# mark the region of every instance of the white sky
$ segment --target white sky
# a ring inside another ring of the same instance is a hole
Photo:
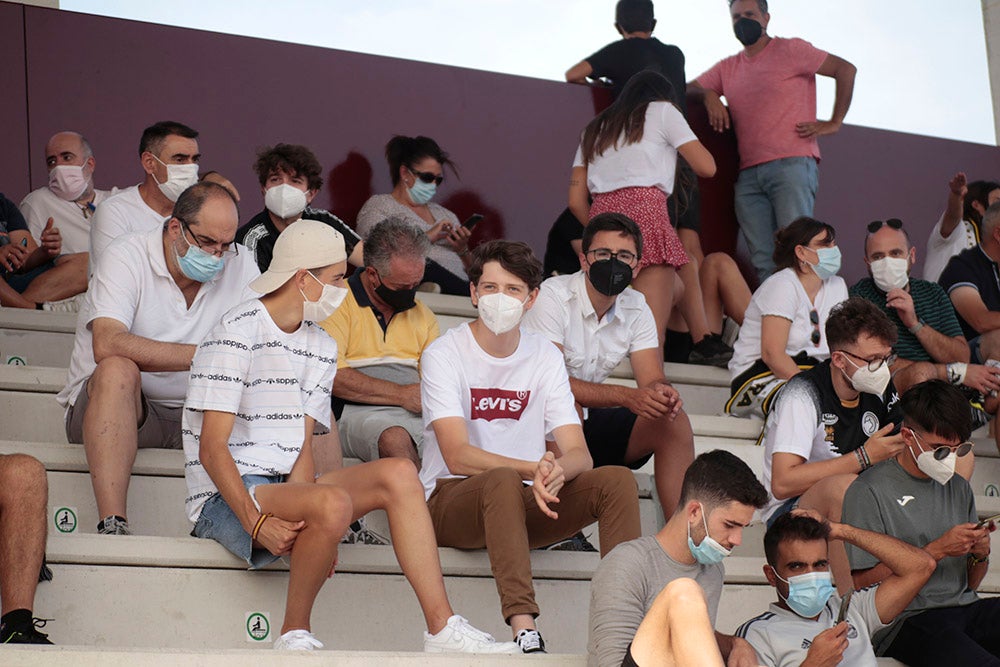
[[[615,0],[221,0],[60,0],[62,9],[473,68],[562,81],[564,70],[618,36],[612,28]],[[996,145],[980,0],[770,0],[770,35],[800,37],[855,64],[859,71],[853,103],[847,123]],[[658,23],[655,35],[682,48],[686,55],[689,80],[741,47],[732,33],[726,0],[655,0]],[[833,84],[820,76],[819,115],[826,119],[832,106]]]

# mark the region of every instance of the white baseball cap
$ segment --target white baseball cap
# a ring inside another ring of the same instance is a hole
[[[320,268],[345,261],[347,257],[344,239],[341,233],[325,223],[315,220],[300,219],[289,225],[279,236],[275,243],[269,268],[249,285],[252,290],[262,294],[269,294],[283,285],[299,270]]]

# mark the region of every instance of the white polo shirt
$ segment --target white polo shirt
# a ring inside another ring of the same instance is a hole
[[[931,282],[937,282],[951,258],[966,249],[976,247],[979,243],[979,235],[977,227],[970,220],[962,220],[947,238],[942,236],[941,231],[944,219],[944,213],[930,232],[927,244],[924,263],[923,278]]]
[[[57,196],[46,186],[31,192],[23,199],[19,207],[26,220],[31,235],[38,243],[49,218],[53,219],[55,227],[59,230],[62,241],[62,254],[70,254],[90,252],[90,228],[97,211],[88,212],[87,216],[76,202],[63,200]],[[113,187],[111,191],[95,190],[95,197],[92,203],[96,207],[120,191]]]
[[[534,331],[562,347],[567,372],[570,377],[593,383],[602,383],[623,359],[636,351],[658,347],[658,339],[653,316],[642,293],[627,287],[617,298],[611,309],[599,321],[586,289],[587,276],[581,271],[574,274],[549,278],[543,282],[534,306],[526,314],[522,324],[523,329]]]
[[[90,237],[90,259],[91,273],[106,248],[116,239],[128,233],[152,231],[161,229],[164,222],[169,216],[163,216],[148,206],[142,198],[136,185],[121,190],[97,207],[91,222]]]
[[[447,417],[458,417],[465,420],[471,445],[488,452],[526,461],[539,461],[546,451],[546,436],[560,426],[580,423],[562,358],[557,349],[543,337],[522,329],[519,344],[514,353],[505,358],[497,358],[486,353],[475,340],[469,325],[465,323],[450,330],[428,346],[421,357],[421,394],[424,423],[424,452],[420,478],[429,499],[439,478],[458,477],[451,473],[442,455],[432,425],[435,420]]]
[[[111,318],[123,323],[131,334],[162,342],[199,345],[232,306],[260,295],[249,289],[249,283],[260,274],[251,252],[242,247],[238,256],[229,259],[216,277],[202,285],[189,309],[182,292],[168,271],[162,244],[162,230],[158,229],[140,234],[127,234],[109,246],[91,278],[87,297],[79,315],[73,354],[71,358],[67,385],[56,399],[64,408],[74,404],[83,384],[95,370],[91,322],[99,318]],[[189,372],[142,372],[142,390],[147,399],[172,407],[179,407],[184,403]]]

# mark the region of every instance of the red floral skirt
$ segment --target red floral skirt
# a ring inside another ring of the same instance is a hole
[[[642,233],[643,245],[641,263],[643,267],[651,265],[667,265],[678,268],[689,262],[689,258],[670,220],[667,205],[667,195],[661,190],[654,187],[628,187],[605,193],[594,194],[590,212],[590,219],[602,213],[614,212],[626,215],[636,222]]]

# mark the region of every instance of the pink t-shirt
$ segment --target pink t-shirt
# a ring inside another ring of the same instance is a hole
[[[787,39],[775,37],[759,54],[749,58],[744,51],[719,62],[697,79],[699,85],[726,97],[740,153],[740,170],[774,160],[791,157],[811,156],[819,160],[820,152],[816,137],[801,139],[796,132],[796,123],[816,121],[816,73],[829,54],[798,38]]]

